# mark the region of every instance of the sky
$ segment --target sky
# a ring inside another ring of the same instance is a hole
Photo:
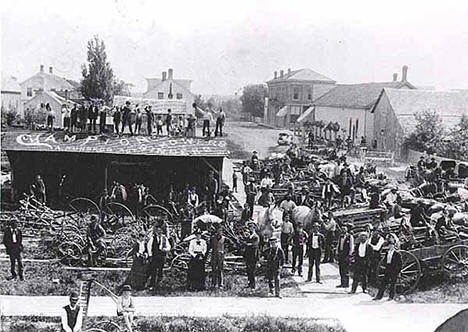
[[[86,60],[86,44],[95,34],[104,40],[108,57],[115,74],[121,79],[134,84],[134,92],[146,91],[146,77],[160,77],[162,71],[173,68],[175,78],[192,79],[192,91],[205,95],[218,94],[233,94],[247,84],[264,82],[272,78],[274,71],[304,68],[310,68],[341,83],[354,83],[391,80],[394,72],[401,74],[401,66],[408,65],[408,80],[416,86],[431,86],[439,89],[468,88],[468,2],[447,0],[337,1],[278,1],[258,0],[204,1],[82,0],[78,1],[8,0],[1,3],[1,72],[15,76],[21,81],[38,72],[40,64],[53,67],[56,74],[79,81],[81,74],[81,66]]]

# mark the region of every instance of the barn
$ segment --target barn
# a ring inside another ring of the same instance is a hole
[[[210,171],[214,171],[221,178],[223,163],[223,158],[227,155],[226,142],[221,138],[212,139],[196,138],[129,136],[120,137],[103,135],[97,136],[82,134],[69,134],[62,132],[7,132],[2,135],[2,148],[7,154],[12,168],[12,195],[17,201],[24,192],[29,192],[29,187],[38,173],[43,177],[47,190],[48,202],[52,205],[59,200],[59,185],[64,175],[66,180],[62,186],[64,192],[73,197],[86,197],[97,200],[105,188],[110,189],[114,180],[128,186],[141,183],[148,187],[153,195],[161,197],[167,194],[171,188],[177,193],[187,184],[202,188]]]

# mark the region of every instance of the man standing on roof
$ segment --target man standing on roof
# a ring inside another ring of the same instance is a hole
[[[121,131],[123,135],[125,128],[125,127],[128,123],[129,130],[131,135],[133,136],[133,130],[131,120],[131,114],[130,101],[126,101],[126,105],[123,107],[122,114],[122,129]]]
[[[61,315],[61,332],[81,332],[83,316],[82,308],[78,305],[79,297],[77,292],[73,291],[70,295],[70,304],[62,308],[64,309]]]
[[[208,110],[203,113],[203,122],[202,135],[208,137],[210,137],[211,136],[210,125],[213,121],[213,116],[210,110]]]
[[[222,132],[226,116],[225,112],[220,108],[219,112],[217,115],[216,120],[215,137],[217,137],[219,132],[219,136],[223,136]]]

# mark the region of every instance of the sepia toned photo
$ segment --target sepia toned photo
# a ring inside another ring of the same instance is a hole
[[[458,1],[316,1],[110,0],[54,1],[15,0],[1,3],[0,332],[396,332],[468,332],[468,5]]]

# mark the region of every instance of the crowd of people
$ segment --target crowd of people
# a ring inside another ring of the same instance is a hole
[[[75,103],[71,108],[66,104],[62,105],[61,113],[62,119],[57,119],[49,103],[42,106],[46,115],[46,126],[48,130],[53,131],[56,124],[67,132],[74,133],[84,133],[97,134],[113,132],[114,134],[122,135],[126,129],[130,135],[167,136],[196,137],[197,119],[196,114],[200,114],[203,120],[202,136],[206,137],[215,136],[223,136],[223,130],[226,118],[226,114],[220,107],[218,111],[210,110],[202,110],[194,104],[194,113],[184,114],[176,114],[170,109],[164,114],[154,112],[151,105],[132,105],[130,101],[126,101],[125,105],[109,107],[100,101],[87,101],[80,105]]]

